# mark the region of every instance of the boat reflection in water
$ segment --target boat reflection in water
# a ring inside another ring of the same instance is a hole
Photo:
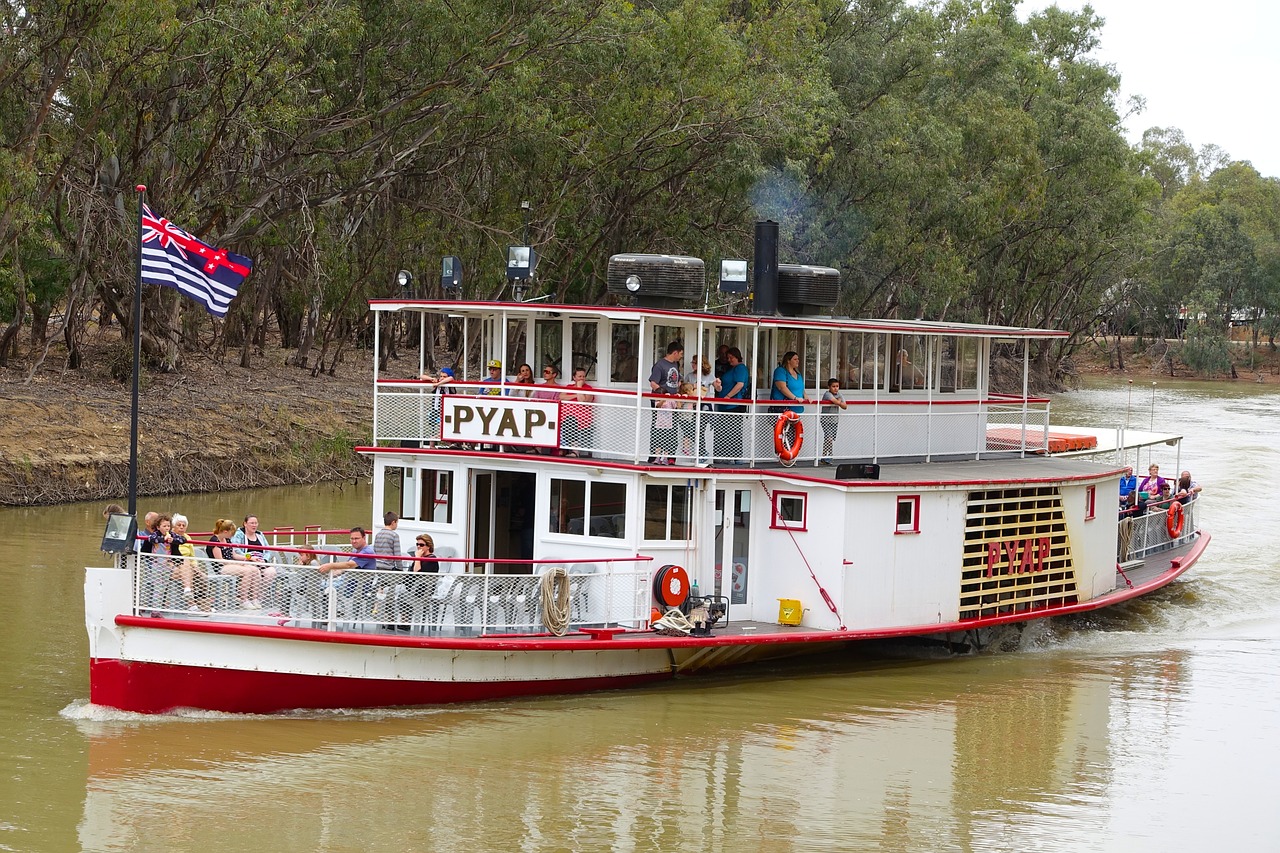
[[[1056,652],[919,662],[864,662],[858,669],[821,662],[753,683],[719,676],[690,686],[440,710],[366,713],[357,727],[346,713],[271,719],[238,717],[82,722],[90,740],[90,773],[79,839],[84,850],[188,850],[212,837],[223,851],[263,849],[264,844],[307,850],[388,849],[741,849],[745,842],[765,850],[856,849],[964,849],[997,837],[1025,850],[1054,836],[1056,820],[1096,806],[1113,782],[1116,744],[1144,744],[1160,733],[1187,674],[1182,653],[1171,651],[1088,662]],[[1112,698],[1120,696],[1127,719],[1112,719]]]

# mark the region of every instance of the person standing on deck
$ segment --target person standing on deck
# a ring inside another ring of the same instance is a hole
[[[397,513],[389,510],[384,515],[384,528],[374,536],[373,551],[380,555],[400,555],[401,551],[400,539],[397,530],[399,518]],[[377,559],[376,566],[379,570],[388,571],[400,571],[406,568],[403,561],[390,559]]]
[[[667,346],[665,356],[657,360],[652,368],[648,379],[651,393],[670,396],[678,395],[681,381],[680,366],[683,360],[684,349],[683,344],[677,341],[671,341]],[[674,428],[666,424],[671,416],[670,412],[661,411],[655,414],[656,419],[651,440],[650,463],[666,459],[675,455],[675,450],[674,443]],[[653,404],[655,408],[664,409],[662,402],[654,399]]]
[[[800,373],[800,357],[795,351],[788,351],[783,357],[778,367],[773,371],[770,400],[787,400],[795,402],[804,402],[804,380]],[[798,414],[803,414],[804,410],[803,406],[795,405],[784,407],[773,407],[777,414],[789,409]]]
[[[716,447],[715,455],[729,458],[736,461],[742,456],[743,431],[745,423],[746,405],[738,403],[722,403],[719,407],[720,411],[727,414],[720,416],[729,421],[723,428],[717,425],[715,436],[719,445],[723,434],[723,447]],[[750,374],[743,361],[742,351],[736,347],[730,347],[726,353],[729,368],[721,379],[720,398],[726,400],[747,400],[750,393]]]

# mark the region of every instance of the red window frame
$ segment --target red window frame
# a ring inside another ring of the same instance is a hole
[[[920,495],[900,495],[896,497],[895,508],[895,535],[906,534],[918,534],[920,530]],[[901,509],[905,505],[911,505],[911,518],[908,526],[900,520]]]
[[[771,529],[783,529],[795,532],[807,532],[807,494],[802,492],[784,491],[775,491],[773,495]],[[784,497],[799,499],[801,507],[800,520],[786,520],[781,517],[780,508],[781,501]]]
[[[1084,520],[1093,520],[1096,516],[1096,485],[1090,485],[1086,487],[1086,493],[1085,500],[1086,502]]]

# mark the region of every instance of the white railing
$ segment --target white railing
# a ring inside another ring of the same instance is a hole
[[[1197,498],[1182,505],[1183,519],[1181,535],[1173,538],[1168,531],[1168,507],[1150,507],[1144,515],[1121,516],[1118,538],[1117,558],[1119,562],[1141,559],[1151,554],[1177,547],[1193,538],[1197,529],[1196,517],[1201,499]]]
[[[243,622],[336,631],[452,636],[546,633],[550,628],[543,603],[544,590],[554,598],[560,584],[567,584],[569,594],[568,631],[589,627],[646,627],[650,613],[651,580],[648,561],[560,561],[539,563],[538,573],[472,574],[463,570],[468,563],[458,559],[439,561],[440,572],[386,571],[351,569],[333,577],[312,565],[297,565],[291,552],[274,555],[278,561],[251,564],[261,576],[250,581],[215,567],[210,559],[140,555],[134,579],[134,613],[159,617]],[[246,608],[243,604],[250,595],[260,595],[260,607]],[[550,569],[563,568],[567,577],[555,581]],[[191,580],[191,596],[185,594],[184,585]]]
[[[903,399],[852,400],[844,411],[807,404],[801,417],[804,438],[797,464],[817,465],[823,458],[864,460],[978,456],[995,452],[1038,452],[1046,445],[1050,404],[1045,400],[1008,402],[1004,397],[998,405],[977,400],[937,400]],[[686,466],[706,462],[750,464],[777,462],[773,434],[779,413],[772,403],[744,401],[740,411],[728,411],[723,403],[698,404],[693,400],[592,388],[593,402],[561,402],[559,452],[641,463],[651,458]],[[439,396],[424,389],[407,389],[400,383],[378,388],[374,438],[380,445],[411,441],[427,445],[441,441]],[[668,399],[688,408],[666,409],[657,405]],[[453,390],[469,390],[478,386],[459,386]]]

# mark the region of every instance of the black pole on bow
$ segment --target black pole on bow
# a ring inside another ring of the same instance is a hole
[[[136,238],[136,273],[133,318],[133,350],[129,472],[128,497],[128,514],[137,518],[138,460],[139,404],[142,309],[142,248],[143,208],[146,186],[140,184],[135,187],[138,198],[138,226]]]

